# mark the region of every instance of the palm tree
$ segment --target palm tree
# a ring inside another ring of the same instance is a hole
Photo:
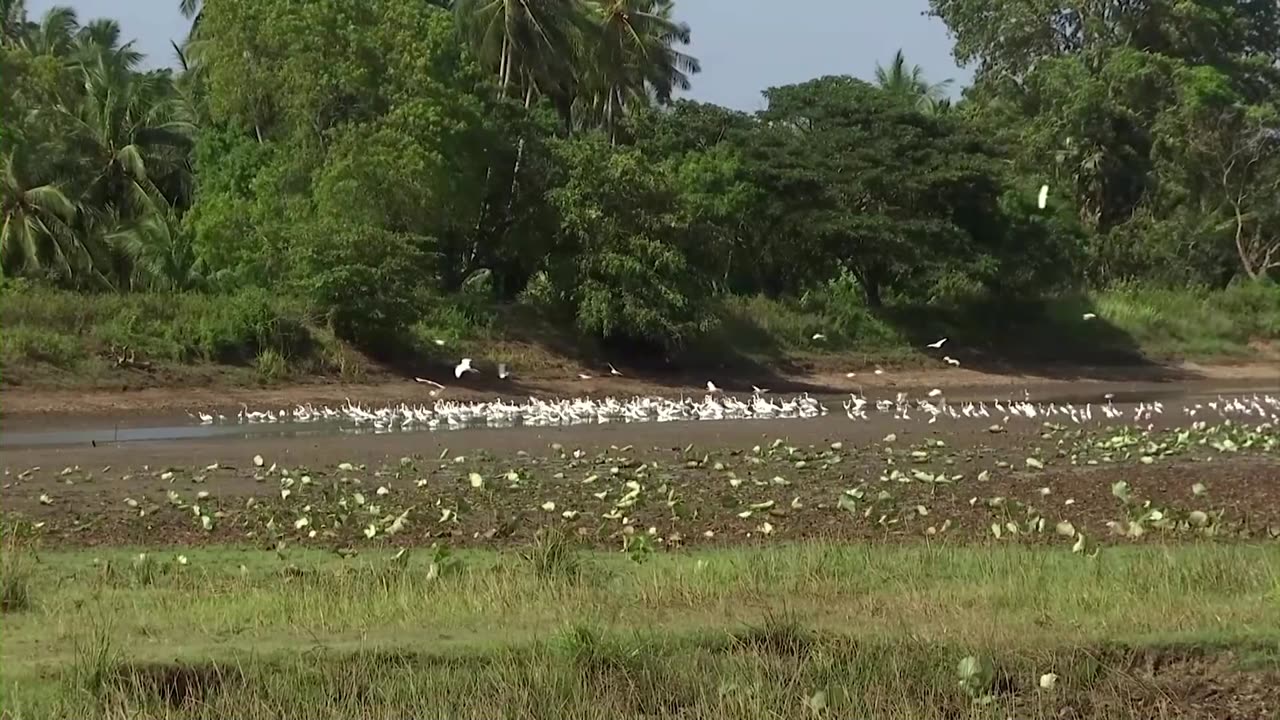
[[[536,93],[547,93],[573,74],[572,60],[584,13],[580,0],[458,0],[454,6],[459,28],[477,58],[496,74],[504,95],[523,94],[526,106],[531,103]]]
[[[122,288],[137,290],[181,291],[199,289],[206,285],[206,268],[202,259],[197,255],[189,233],[182,232],[172,210],[156,207],[139,220],[130,224],[110,223],[116,228],[105,235],[104,241],[114,252],[121,266],[118,271],[122,281]]]
[[[187,173],[186,152],[190,147],[193,128],[187,121],[177,118],[172,81],[167,72],[139,74],[112,62],[112,56],[103,53],[95,63],[81,66],[83,95],[75,103],[61,102],[54,108],[58,119],[68,127],[66,140],[70,156],[81,159],[83,177],[83,202],[95,206],[111,205],[127,210],[124,217],[133,218],[146,213],[150,200],[163,200],[167,206],[176,199],[161,192],[158,181],[183,185],[182,176]]]
[[[133,72],[139,67],[145,55],[136,49],[133,41],[121,44],[121,29],[117,21],[110,19],[96,19],[80,27],[76,34],[70,53],[70,65],[88,65],[100,60],[116,66],[124,71]]]
[[[41,274],[66,282],[82,284],[87,280],[101,286],[110,285],[99,270],[103,259],[100,249],[91,247],[72,226],[79,210],[58,185],[37,180],[25,155],[18,150],[0,159],[0,265],[5,275]]]
[[[651,103],[668,104],[676,90],[687,90],[691,87],[689,76],[702,70],[696,58],[676,50],[673,45],[689,45],[691,34],[689,25],[671,20],[673,4],[671,0],[593,0],[598,20],[593,78],[595,82],[593,102],[612,140],[616,134],[617,122],[629,108]]]
[[[17,45],[21,44],[22,39],[28,31],[29,23],[27,19],[25,4],[24,0],[0,0],[0,45]]]
[[[191,29],[189,30],[188,37],[194,36],[198,29],[202,18],[203,10],[203,4],[202,0],[179,0],[179,10],[183,17],[192,21]]]
[[[24,47],[34,55],[49,55],[57,57],[65,57],[71,52],[74,46],[76,34],[80,28],[75,10],[64,6],[54,6],[48,10],[38,23],[28,23],[19,41]]]
[[[875,71],[875,79],[880,88],[890,94],[912,101],[920,111],[928,112],[942,111],[947,91],[954,80],[947,79],[938,83],[931,84],[926,80],[923,68],[918,65],[908,65],[903,50],[897,50],[888,69],[877,63]],[[949,101],[945,104],[949,107]]]

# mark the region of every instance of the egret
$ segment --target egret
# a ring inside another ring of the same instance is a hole
[[[949,365],[955,367],[959,367],[961,362],[949,356],[944,356],[943,360]]]
[[[416,382],[430,385],[438,389],[444,389],[445,386],[437,382],[427,379],[419,377],[414,377]]]
[[[720,391],[718,387],[711,381],[707,381],[706,386],[708,393],[716,393]]]
[[[456,378],[461,378],[462,375],[467,372],[479,372],[471,366],[472,360],[469,358],[463,358],[460,363],[456,366],[454,371]]]
[[[1046,184],[1041,186],[1038,197],[1038,205],[1039,209],[1045,209],[1047,205],[1049,186]]]
[[[1098,316],[1094,313],[1090,312],[1087,312],[1082,315],[1082,319],[1086,321],[1094,319]]]
[[[498,377],[504,380],[511,376],[505,363],[500,363],[498,369]]]
[[[612,363],[607,363],[609,367],[610,371],[610,375],[615,376],[622,376],[623,374],[619,371],[616,368]]]
[[[949,339],[945,337],[935,342],[928,344],[927,347],[934,349],[940,349]]]
[[[826,335],[822,333],[813,334],[811,339],[814,341],[821,341],[826,339]]]
[[[585,373],[578,373],[577,375],[579,379],[584,380],[589,380],[593,378],[593,376],[589,374]]]

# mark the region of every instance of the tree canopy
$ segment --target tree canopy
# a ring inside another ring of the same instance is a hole
[[[228,0],[180,3],[193,28],[180,47],[181,70],[150,70],[113,20],[85,20],[63,6],[30,18],[20,0],[0,5],[0,170],[0,265],[5,273],[91,292],[213,292],[255,286],[304,297],[336,333],[382,347],[429,308],[483,295],[486,302],[531,304],[565,326],[604,340],[670,349],[710,329],[717,300],[730,294],[802,296],[839,280],[869,306],[1018,298],[1122,282],[1219,285],[1280,276],[1280,10],[1273,1],[1175,0],[1055,3],[1039,0],[931,0],[931,11],[951,29],[957,61],[975,66],[975,82],[959,97],[900,52],[855,76],[831,76],[764,90],[765,108],[753,115],[686,99],[702,70],[673,0],[472,0],[408,3],[391,0]],[[1042,183],[1050,187],[1047,208],[1034,202]]]

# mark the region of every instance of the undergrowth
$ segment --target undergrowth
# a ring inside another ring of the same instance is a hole
[[[575,363],[595,363],[609,351],[546,309],[521,303],[498,305],[472,292],[425,302],[419,319],[392,348],[356,349],[311,317],[300,300],[252,289],[230,294],[106,294],[89,296],[23,283],[7,283],[0,296],[0,377],[8,385],[117,386],[134,378],[153,384],[188,382],[202,371],[232,384],[276,382],[322,374],[356,382],[381,365],[369,361],[371,354],[408,369],[466,354],[530,373]],[[795,298],[726,295],[713,304],[711,329],[661,361],[687,366],[732,366],[736,359],[775,364],[797,356],[842,355],[855,364],[940,361],[922,352],[923,344],[944,336],[952,339],[946,351],[971,367],[978,360],[1008,358],[1032,361],[1133,362],[1145,359],[1225,359],[1249,357],[1255,343],[1280,340],[1280,285],[1248,282],[1217,291],[1125,286],[1106,291],[1019,302],[938,299],[927,305],[888,304],[882,309],[868,309],[854,282],[842,278]],[[643,368],[652,349],[617,347]]]

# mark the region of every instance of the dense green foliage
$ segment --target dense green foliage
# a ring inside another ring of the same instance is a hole
[[[875,71],[875,83],[830,76],[765,91],[768,107],[754,115],[674,98],[701,68],[684,52],[691,29],[673,20],[672,0],[509,0],[405,3],[391,0],[230,0],[181,3],[194,22],[177,70],[142,71],[142,59],[109,19],[83,24],[65,7],[30,20],[20,0],[2,1],[0,139],[3,273],[88,293],[195,292],[239,297],[254,288],[304,301],[311,322],[377,352],[391,353],[423,317],[451,304],[520,303],[589,338],[664,351],[711,335],[725,305],[760,295],[810,306],[839,288],[843,334],[885,337],[896,307],[999,307],[1126,284],[1221,287],[1280,276],[1280,12],[1272,2],[1102,0],[1065,12],[1053,3],[1000,0],[933,0],[932,7],[954,33],[957,59],[978,66],[975,82],[955,104],[900,54]],[[1047,208],[1035,203],[1041,183],[1050,186]]]

